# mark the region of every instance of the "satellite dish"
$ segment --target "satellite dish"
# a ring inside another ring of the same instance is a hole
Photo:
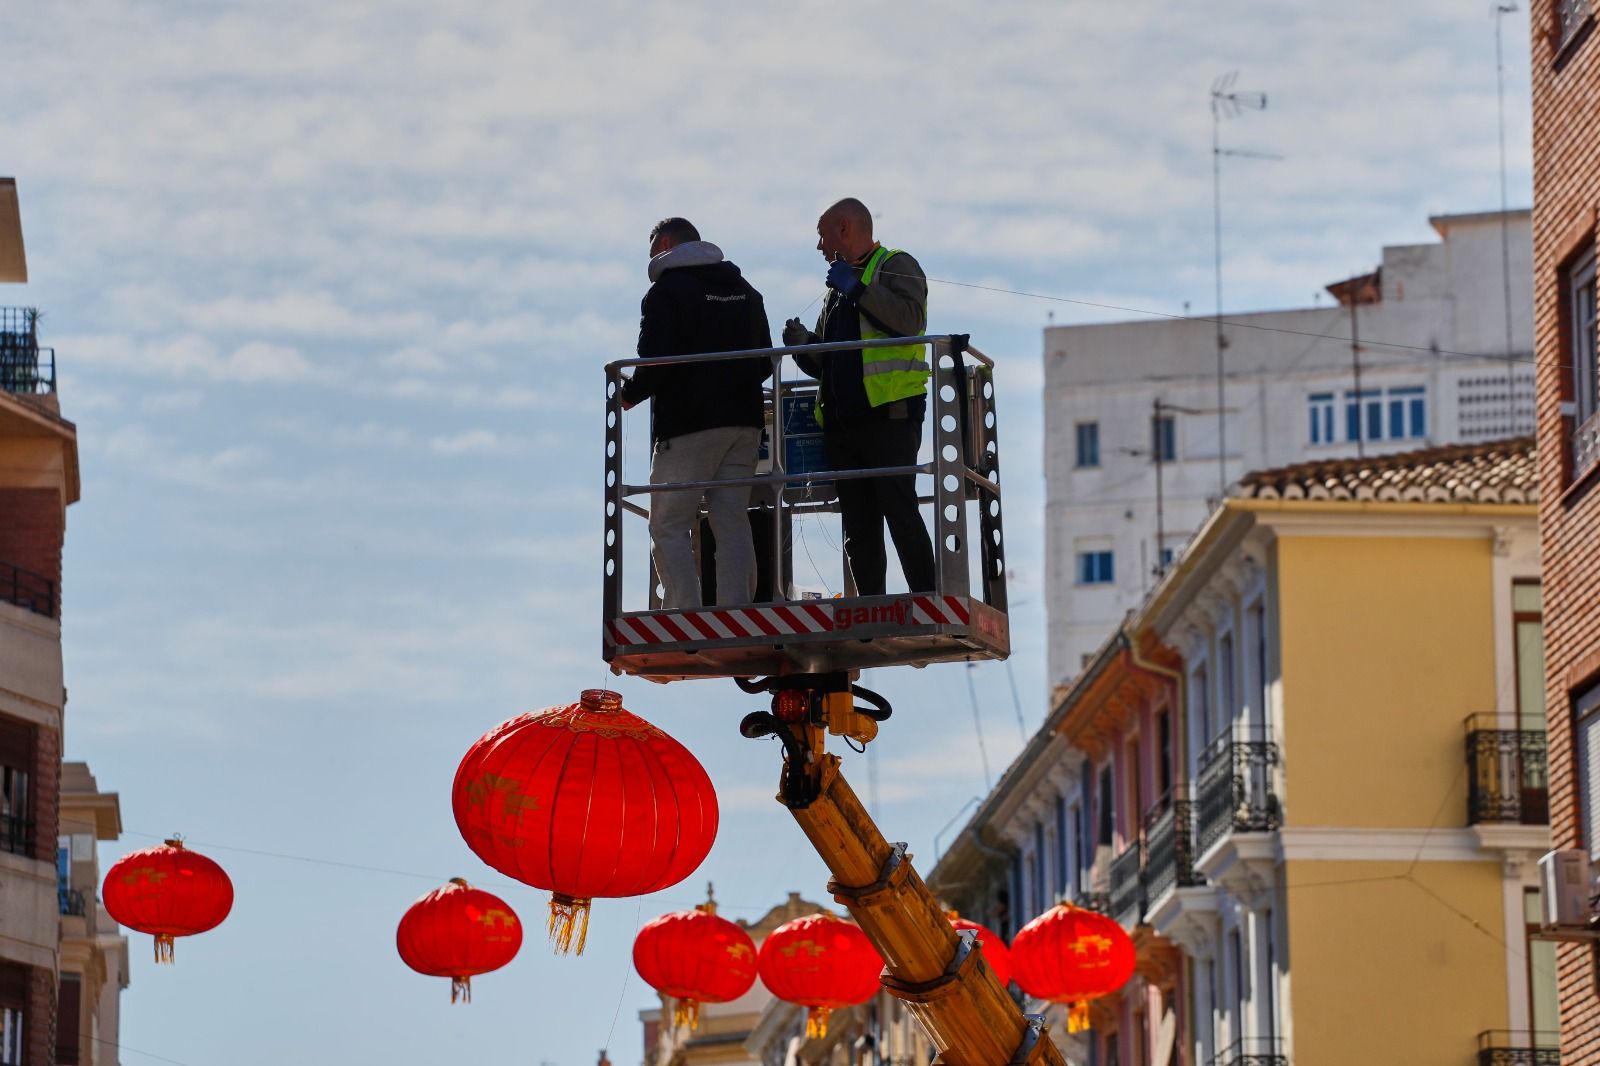
[[[1177,1025],[1174,1010],[1169,1007],[1164,1012],[1158,1025],[1151,1066],[1171,1066],[1176,1045]]]

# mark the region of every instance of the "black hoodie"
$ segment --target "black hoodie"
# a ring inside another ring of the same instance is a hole
[[[637,354],[643,358],[771,348],[770,330],[760,293],[743,278],[737,266],[724,260],[717,246],[701,241],[678,245],[651,260],[650,271],[653,283],[642,301]],[[763,426],[762,382],[771,375],[770,359],[753,359],[661,367],[639,366],[621,393],[629,403],[653,399],[652,440],[659,441],[719,426]]]

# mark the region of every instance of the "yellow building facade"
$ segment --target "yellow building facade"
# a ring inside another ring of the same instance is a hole
[[[1189,969],[1191,1061],[1237,1062],[1464,1064],[1488,1060],[1530,1062],[1553,1037],[1553,964],[1526,926],[1537,909],[1535,859],[1548,847],[1541,706],[1526,706],[1529,681],[1543,670],[1536,634],[1538,558],[1532,442],[1522,441],[1299,466],[1247,476],[1130,625],[1138,634],[1176,650],[1184,663],[1184,788],[1195,804],[1192,884],[1173,887],[1146,902],[1139,922],[1183,944]]]

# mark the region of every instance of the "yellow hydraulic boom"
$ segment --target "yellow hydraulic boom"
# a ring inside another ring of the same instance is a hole
[[[740,726],[745,737],[778,736],[785,750],[779,796],[832,872],[829,891],[850,913],[880,953],[886,965],[884,988],[907,1005],[940,1053],[937,1062],[948,1066],[1067,1066],[1037,1016],[1024,1016],[987,965],[972,932],[958,933],[914,867],[903,843],[888,843],[842,775],[839,758],[823,750],[829,732],[867,742],[890,712],[886,700],[849,682],[845,674],[811,674],[739,683],[744,690],[773,692],[773,711],[748,714]]]

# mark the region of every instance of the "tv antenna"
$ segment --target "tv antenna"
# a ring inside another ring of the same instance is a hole
[[[1218,77],[1211,86],[1210,101],[1213,124],[1213,186],[1215,305],[1215,335],[1217,374],[1218,457],[1219,471],[1219,500],[1226,498],[1228,482],[1226,448],[1225,353],[1227,342],[1223,327],[1223,280],[1222,265],[1221,162],[1224,156],[1269,160],[1280,160],[1281,156],[1241,149],[1223,149],[1219,135],[1223,120],[1240,117],[1246,110],[1265,111],[1268,101],[1265,92],[1236,90],[1238,71],[1233,71]]]
[[[1519,10],[1514,0],[1499,0],[1493,6],[1491,13],[1495,21],[1495,37],[1498,111],[1500,208],[1501,213],[1500,222],[1502,253],[1503,309],[1507,378],[1507,432],[1514,433],[1520,431],[1516,420],[1515,375],[1516,360],[1512,324],[1512,301],[1509,258],[1509,239],[1505,116],[1505,89],[1502,38],[1503,17]]]

